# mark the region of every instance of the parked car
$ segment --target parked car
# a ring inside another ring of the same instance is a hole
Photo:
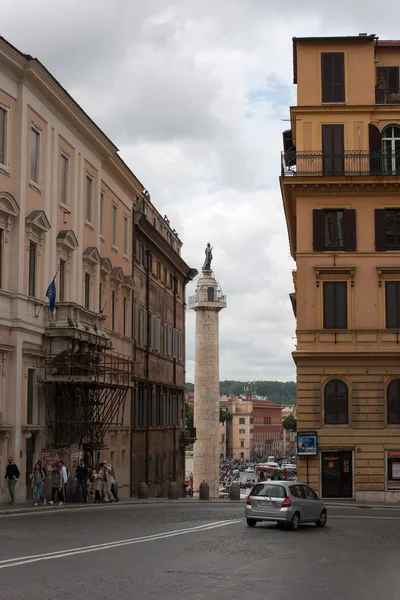
[[[245,471],[247,473],[255,473],[255,468],[250,466],[246,468]]]
[[[254,527],[258,521],[275,521],[280,526],[288,526],[295,532],[301,523],[315,523],[317,527],[325,527],[327,520],[327,511],[324,504],[315,491],[307,485],[299,482],[281,481],[259,482],[254,486],[246,499],[245,512],[247,526]]]

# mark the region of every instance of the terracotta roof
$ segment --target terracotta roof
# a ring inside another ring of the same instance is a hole
[[[345,40],[349,41],[366,42],[370,42],[376,39],[375,34],[371,34],[367,35],[343,36],[305,37],[292,37],[293,45],[293,83],[296,84],[297,82],[297,41],[308,42],[323,41],[327,40],[332,42]]]
[[[376,45],[382,47],[400,47],[400,40],[378,40],[380,39],[376,40]]]

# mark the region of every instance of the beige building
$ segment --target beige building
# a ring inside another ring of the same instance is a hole
[[[227,459],[248,460],[252,459],[253,445],[253,408],[251,400],[244,400],[241,398],[231,398],[228,404],[228,409],[232,416],[232,420],[226,424],[227,432]]]
[[[0,473],[4,473],[8,455],[13,455],[22,475],[17,488],[17,502],[32,497],[27,477],[37,459],[61,457],[71,468],[80,454],[93,463],[101,458],[111,461],[117,471],[122,496],[135,495],[139,481],[147,480],[152,494],[164,495],[170,478],[183,483],[185,438],[183,429],[185,284],[194,274],[180,257],[181,241],[167,220],[158,213],[144,187],[118,155],[115,146],[37,59],[23,54],[0,37]],[[44,294],[54,277],[56,288],[56,309],[52,313]],[[5,488],[0,488],[0,502],[8,499]],[[138,442],[131,447],[131,433],[135,429]]]
[[[293,355],[297,369],[297,409],[298,431],[317,434],[317,453],[308,458],[301,454],[298,461],[299,479],[306,479],[326,498],[354,498],[358,500],[400,501],[400,375],[399,352],[400,318],[400,192],[400,40],[380,40],[374,35],[360,34],[333,38],[293,38],[294,81],[297,85],[297,105],[291,108],[291,131],[285,132],[281,187],[292,255],[298,268],[293,274],[294,292],[291,297],[297,321],[297,345]],[[303,450],[309,446],[313,436],[307,436]]]

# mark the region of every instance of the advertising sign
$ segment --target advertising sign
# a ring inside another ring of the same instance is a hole
[[[317,432],[297,432],[297,451],[299,456],[312,456],[317,454]]]

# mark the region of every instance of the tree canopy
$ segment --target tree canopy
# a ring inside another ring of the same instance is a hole
[[[295,404],[296,400],[296,386],[295,382],[265,381],[257,381],[250,383],[254,393],[261,396],[265,396],[271,401],[276,404]],[[248,382],[230,380],[220,381],[220,395],[230,395],[232,394],[236,396],[243,394],[245,386],[250,384],[246,383]],[[194,391],[194,387],[193,383],[186,383],[186,389],[189,393]]]

